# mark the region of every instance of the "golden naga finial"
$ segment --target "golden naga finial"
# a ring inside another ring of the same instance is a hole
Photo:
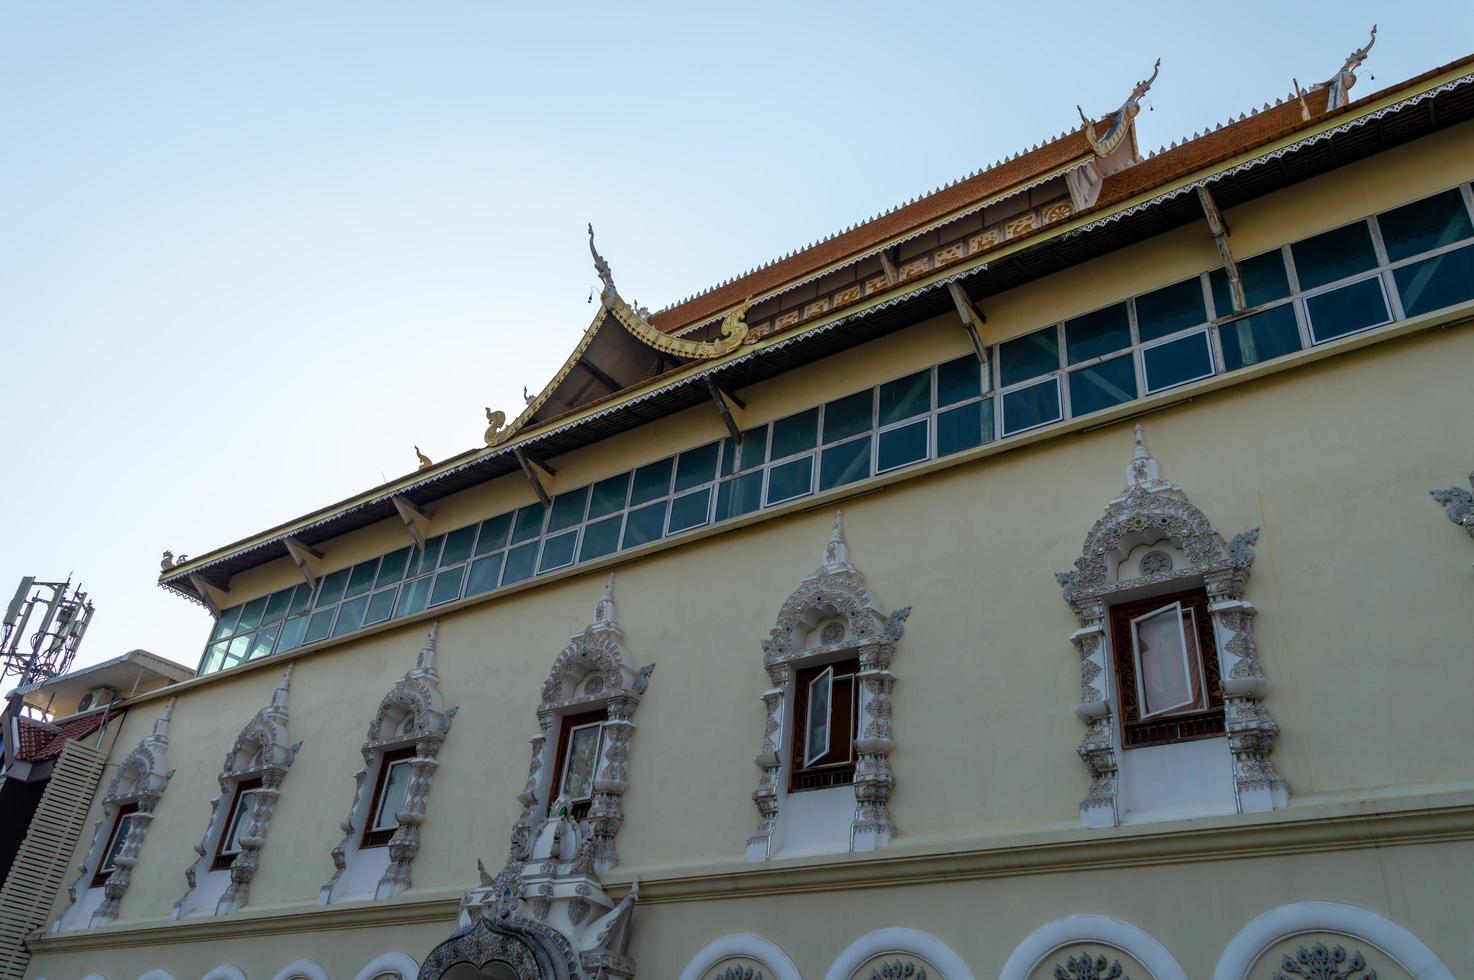
[[[430,468],[433,464],[432,460],[423,453],[416,444],[414,450],[419,462],[418,467],[420,471]]]
[[[1140,111],[1139,102],[1148,92],[1159,74],[1161,62],[1160,56],[1156,61],[1150,76],[1136,84],[1128,98],[1112,116],[1110,125],[1104,137],[1097,138],[1093,122],[1085,115],[1082,107],[1077,104],[1077,111],[1082,121],[1083,134],[1097,156],[1103,158],[1115,150],[1125,138],[1130,123]]]
[[[610,265],[596,249],[594,238],[594,230],[590,221],[588,225],[589,248],[593,258],[596,271],[604,286],[604,295],[616,294],[617,290],[615,286]],[[607,299],[604,305],[608,306]]]
[[[1365,61],[1376,40],[1377,27],[1374,23],[1371,29],[1368,44],[1350,53],[1340,70],[1327,81],[1310,86],[1307,93],[1324,89],[1329,89],[1327,111],[1339,108],[1350,102],[1348,92],[1356,82],[1356,71]]]
[[[504,439],[507,433],[502,431],[505,425],[506,417],[505,413],[501,411],[495,411],[486,406],[485,412],[488,426],[484,434],[484,441],[487,446],[492,446]]]

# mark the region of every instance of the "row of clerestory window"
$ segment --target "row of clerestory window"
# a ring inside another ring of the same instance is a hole
[[[347,634],[457,600],[496,591],[529,579],[944,457],[1364,331],[1474,300],[1474,191],[1466,184],[1238,262],[1247,308],[1234,311],[1226,272],[1219,268],[993,345],[985,365],[969,354],[745,431],[741,443],[727,437],[628,471],[460,529],[326,575],[314,589],[300,584],[225,610],[215,624],[197,670],[202,675]]]

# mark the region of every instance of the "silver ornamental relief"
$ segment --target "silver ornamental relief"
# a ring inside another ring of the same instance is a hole
[[[1140,571],[1143,576],[1152,576],[1165,574],[1171,571],[1173,567],[1173,561],[1171,555],[1165,551],[1155,550],[1143,556],[1139,564]]]
[[[836,644],[842,641],[844,637],[844,627],[841,623],[835,622],[830,622],[823,627],[820,638],[822,643],[829,645]]]
[[[1317,942],[1310,950],[1303,946],[1298,948],[1293,958],[1289,954],[1285,954],[1279,969],[1273,973],[1273,980],[1352,980],[1377,980],[1376,970],[1367,970],[1364,956],[1359,950],[1348,956],[1344,948],[1338,945],[1329,950],[1323,943]]]
[[[1094,958],[1087,952],[1082,952],[1078,957],[1070,956],[1063,965],[1059,964],[1054,965],[1053,974],[1056,980],[1131,980],[1124,976],[1120,961],[1108,961],[1104,955],[1098,954]]]
[[[732,965],[712,975],[711,980],[764,980],[764,976],[761,970],[756,971],[752,968],[739,965]]]
[[[925,969],[910,961],[895,960],[888,963],[884,963],[872,969],[868,980],[926,980],[927,974]]]

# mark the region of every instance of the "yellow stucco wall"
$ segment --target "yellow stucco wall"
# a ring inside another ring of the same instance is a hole
[[[1347,799],[1474,788],[1474,715],[1466,705],[1474,683],[1474,546],[1429,500],[1427,489],[1459,481],[1474,460],[1469,414],[1474,327],[1414,334],[1199,396],[1143,419],[1151,453],[1225,537],[1256,526],[1264,530],[1246,597],[1260,609],[1255,630],[1270,691],[1264,703],[1283,731],[1273,759],[1291,788],[1291,811]],[[1124,483],[1132,425],[1124,420],[894,483],[843,504],[851,556],[883,606],[914,608],[893,663],[897,846],[954,843],[962,849],[1004,834],[1075,829],[1088,778],[1077,756],[1079,663],[1067,637],[1076,625],[1052,574],[1072,566],[1088,530]],[[987,977],[1032,927],[1070,911],[1111,911],[1154,932],[1200,977],[1236,925],[1287,896],[1369,902],[1474,966],[1474,955],[1441,901],[1473,903],[1466,842],[1373,852],[1174,866],[724,902],[657,903],[641,910],[635,950],[644,977],[674,977],[694,950],[725,932],[757,931],[782,944],[810,977],[859,932],[895,923],[938,933]],[[659,662],[636,722],[617,879],[657,879],[684,865],[741,865],[752,829],[766,677],[759,647],[786,596],[818,563],[835,508],[825,505],[656,552],[617,568],[617,610],[636,664]],[[474,883],[476,857],[499,865],[517,812],[540,685],[568,636],[588,623],[604,573],[574,574],[440,616],[439,667],[447,704],[461,707],[441,756],[409,897],[456,892]],[[299,659],[291,691],[291,736],[304,745],[286,780],[251,892],[251,909],[314,908],[350,801],[364,732],[381,697],[413,662],[426,628],[419,622],[348,640]],[[168,758],[176,773],[156,811],[118,926],[164,918],[182,892],[227,747],[276,686],[283,665],[271,662],[184,690],[174,712]],[[1235,247],[1247,254],[1446,187],[1474,173],[1474,126],[1464,125],[1230,212]],[[1217,259],[1203,228],[1189,227],[989,301],[989,343],[1211,267]],[[966,352],[967,339],[943,317],[744,391],[753,425]],[[721,423],[704,405],[559,459],[556,490],[569,488],[722,435]],[[356,970],[360,938],[316,932],[281,943],[240,942],[253,979],[302,954]],[[437,533],[532,501],[520,475],[448,498],[434,513]],[[110,952],[113,980],[177,957],[176,978],[200,973],[220,951],[200,945]],[[397,547],[404,531],[387,521],[328,545],[324,571]],[[296,581],[292,566],[278,561],[233,582],[233,598],[247,599]],[[124,720],[113,764],[147,732],[163,701],[137,704]],[[31,975],[71,976],[102,954],[53,952],[35,959]],[[419,957],[449,929],[422,925],[384,942]]]

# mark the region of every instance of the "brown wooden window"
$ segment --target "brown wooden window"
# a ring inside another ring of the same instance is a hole
[[[133,816],[138,810],[138,803],[124,803],[117,809],[109,837],[89,887],[101,887],[116,867],[115,859],[125,842],[133,820]]]
[[[387,845],[399,826],[396,814],[403,806],[411,776],[410,760],[415,756],[415,747],[409,747],[383,752],[360,844],[361,849]]]
[[[606,711],[597,710],[563,718],[559,736],[549,793],[549,806],[561,796],[565,797],[570,805],[569,817],[578,821],[587,818],[591,809],[594,779],[602,743],[602,724],[606,717]]]
[[[240,838],[247,833],[257,805],[260,800],[261,778],[241,780],[237,785],[217,846],[216,854],[211,865],[212,871],[230,867],[241,849]]]
[[[854,745],[858,712],[858,659],[801,669],[795,673],[794,733],[790,766],[789,790],[798,791],[853,784],[856,759]]]
[[[1223,702],[1215,640],[1206,591],[1198,589],[1116,605],[1110,609],[1111,636],[1121,713],[1123,748],[1130,748],[1218,736],[1225,733]]]

